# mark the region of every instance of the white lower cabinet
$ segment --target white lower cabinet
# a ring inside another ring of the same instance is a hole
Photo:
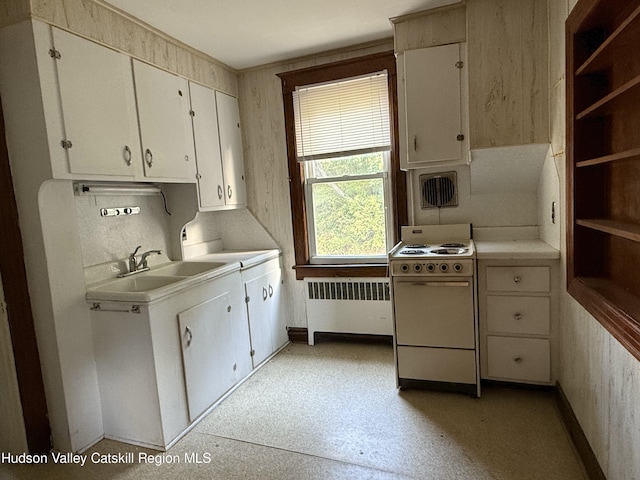
[[[253,366],[256,367],[288,341],[285,317],[283,309],[281,292],[282,280],[282,272],[279,257],[242,271],[242,276],[245,287],[246,300],[251,340],[251,353]]]
[[[192,287],[154,302],[136,305],[125,302],[101,302],[91,310],[92,326],[104,425],[105,437],[157,449],[164,450],[174,443],[199,416],[236,383],[247,376],[252,370],[249,335],[242,280],[239,272],[234,272]]]
[[[231,307],[229,295],[225,293],[178,314],[187,397],[190,421],[194,421],[209,407],[237,382],[235,355],[232,331]]]
[[[479,260],[479,306],[481,341],[481,375],[484,379],[533,384],[552,384],[551,363],[551,344],[550,339],[555,309],[555,298],[554,273],[557,262],[538,260]]]

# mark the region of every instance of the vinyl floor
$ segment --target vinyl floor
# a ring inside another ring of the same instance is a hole
[[[314,479],[438,479],[569,480],[587,478],[558,413],[552,393],[548,391],[487,386],[479,399],[459,394],[395,388],[392,346],[379,344],[324,341],[313,346],[290,344],[251,377],[165,454],[108,440],[101,441],[84,454],[89,456],[86,465],[0,465],[0,479],[244,479]],[[115,456],[133,451],[134,463],[100,464],[91,461],[91,454]],[[139,462],[140,454],[147,462]]]

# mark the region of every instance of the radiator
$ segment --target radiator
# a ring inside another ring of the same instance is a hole
[[[310,278],[305,280],[308,333],[308,345],[314,345],[314,333],[319,332],[388,335],[393,335],[391,304],[388,278],[367,278],[347,279],[325,278]]]

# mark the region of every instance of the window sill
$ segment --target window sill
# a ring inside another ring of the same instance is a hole
[[[296,273],[296,280],[302,280],[307,277],[384,277],[388,276],[388,266],[385,262],[384,264],[352,264],[330,265],[313,265],[305,264],[292,266]]]

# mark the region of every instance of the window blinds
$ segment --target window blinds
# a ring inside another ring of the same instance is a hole
[[[363,77],[355,77],[335,82],[299,87],[293,92],[293,97],[298,161],[314,160],[387,150],[390,150],[391,141],[390,136],[389,99],[386,71]]]

